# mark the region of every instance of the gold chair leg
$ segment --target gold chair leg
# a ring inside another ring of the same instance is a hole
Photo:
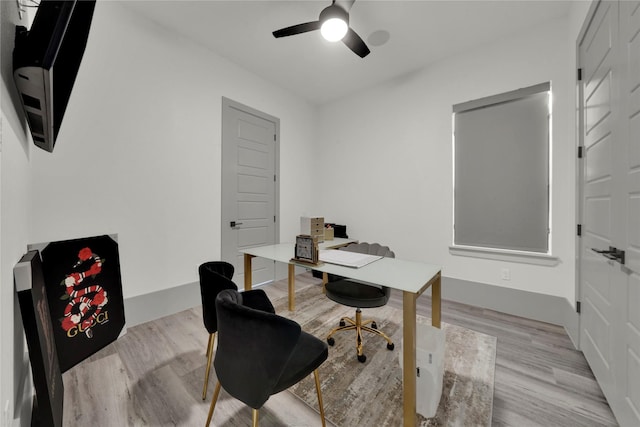
[[[349,317],[344,317],[340,320],[342,321],[349,324],[354,326],[356,325],[356,321],[355,321]]]
[[[215,338],[215,332],[210,334],[207,348],[207,363],[206,367],[204,383],[202,395],[203,402],[206,398],[207,391],[209,379],[209,375],[212,362],[213,351],[213,347]]]
[[[336,332],[349,330],[356,329],[357,326],[355,321],[352,319],[348,317],[343,317],[340,321],[345,323],[345,326],[339,326],[331,330],[329,334],[328,334],[326,338],[327,340],[332,337],[332,335],[336,333]]]
[[[252,426],[254,427],[258,427],[258,409],[252,409],[252,418],[253,418],[252,422]]]
[[[325,418],[325,414],[324,412],[322,396],[320,384],[318,369],[317,368],[314,372],[315,381],[319,407],[320,415],[321,417],[322,427],[326,427]]]
[[[348,330],[356,329],[356,326],[354,325],[347,325],[343,326],[337,327],[330,331],[326,338],[327,339],[331,338],[336,332]]]
[[[392,340],[383,332],[377,329],[374,329],[366,326],[362,326],[361,329],[368,332],[379,335],[380,336],[384,338],[389,344],[393,344]]]
[[[212,400],[209,411],[205,427],[208,427],[212,418],[215,407],[219,394],[221,386],[221,384],[218,380],[216,386]]]
[[[357,356],[359,356],[359,357],[363,355],[363,345],[362,330],[360,326],[356,326],[356,336],[357,352]]]

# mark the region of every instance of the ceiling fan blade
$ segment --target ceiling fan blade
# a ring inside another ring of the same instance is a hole
[[[273,32],[273,37],[277,38],[295,35],[303,33],[320,29],[321,25],[320,21],[313,21],[284,28],[277,30]]]
[[[365,43],[358,35],[353,29],[349,28],[347,33],[342,40],[345,45],[355,53],[362,58],[366,56],[371,52]]]

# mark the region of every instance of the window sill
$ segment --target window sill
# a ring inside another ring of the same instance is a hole
[[[450,246],[449,251],[452,255],[488,259],[503,261],[515,262],[546,266],[554,266],[560,263],[559,258],[551,255],[531,252],[507,250],[466,246]]]

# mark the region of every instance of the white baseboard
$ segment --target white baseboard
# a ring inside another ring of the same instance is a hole
[[[579,316],[568,301],[561,297],[519,290],[452,278],[442,277],[442,299],[449,300],[493,310],[517,316],[563,326],[576,348],[578,348]]]
[[[548,323],[563,326],[577,349],[578,346],[578,315],[566,299],[560,297],[507,288],[458,279],[442,277],[442,298],[448,300],[459,302]],[[125,299],[125,311],[126,323],[129,327],[201,305],[199,282],[194,282],[164,290]]]
[[[126,327],[130,327],[166,316],[201,305],[201,295],[198,281],[163,290],[124,299]]]

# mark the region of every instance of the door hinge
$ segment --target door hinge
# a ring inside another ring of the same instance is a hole
[[[576,301],[576,311],[579,315],[581,312],[581,303],[580,301]]]
[[[275,183],[276,181],[276,176],[274,173],[273,180]]]
[[[582,81],[582,68],[578,68],[577,71],[577,79],[578,81]]]
[[[577,224],[577,236],[581,236],[582,234],[582,226],[581,224]]]
[[[276,135],[275,133],[273,138],[274,142],[278,139],[276,139]]]
[[[584,156],[584,148],[583,146],[579,146],[578,149],[578,158],[583,158]]]
[[[274,214],[273,220],[274,218],[274,224],[276,221],[276,217]]]

